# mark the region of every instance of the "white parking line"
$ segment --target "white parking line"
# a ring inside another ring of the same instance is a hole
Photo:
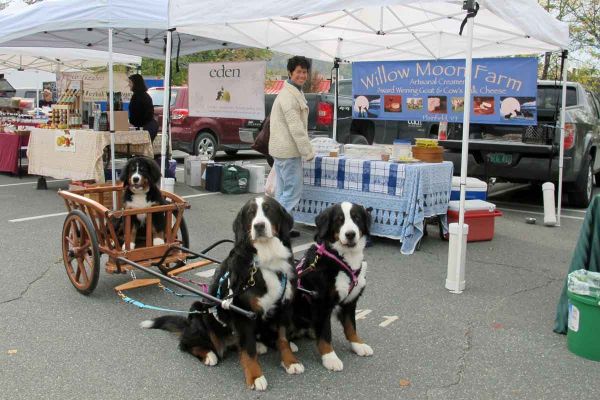
[[[299,252],[304,251],[310,248],[314,243],[315,242],[310,242],[308,243],[307,243],[293,247],[293,249],[292,249],[294,254]]]
[[[14,223],[24,222],[34,220],[49,218],[67,215],[67,212],[63,212],[61,213],[57,213],[49,214],[34,216],[30,217],[20,218],[9,220],[9,222]],[[209,193],[204,193],[186,196],[182,196],[183,199],[200,197],[212,195],[219,195],[222,193],[216,192]]]
[[[523,213],[539,215],[544,215],[544,213],[540,212],[528,211],[524,210],[512,209],[501,207],[500,210],[503,211],[509,211]],[[565,218],[579,220],[584,220],[584,218],[582,217],[570,216],[562,214],[560,218]]]
[[[499,196],[499,195],[514,191],[525,188],[530,186],[530,184],[524,184],[520,185],[517,185],[517,186],[504,189],[489,193],[489,197]]]
[[[196,273],[195,275],[200,277],[207,278],[213,277],[216,271],[216,268],[211,268],[213,269],[204,270]]]
[[[191,195],[181,196],[181,197],[185,199],[192,198],[208,196],[213,195],[219,195],[222,193],[218,192],[212,192],[208,193],[203,193]]]
[[[7,184],[0,185],[0,187],[8,187],[15,186],[30,185],[37,184],[37,181],[32,181],[34,182],[23,182],[19,183]],[[50,180],[46,181],[47,183],[60,182],[69,181],[65,179],[60,179],[62,180]]]
[[[8,221],[14,223],[29,221],[34,220],[47,218],[61,216],[67,215],[67,212],[61,212],[63,213],[58,213],[42,215],[30,217],[14,219]]]
[[[526,207],[530,208],[532,210],[538,210],[543,211],[543,207],[532,205],[507,202],[497,201],[498,202],[494,202],[497,206],[502,207],[505,205],[507,206],[511,206]],[[577,213],[585,214],[588,211],[585,209],[574,209],[562,207],[561,210],[570,212]]]

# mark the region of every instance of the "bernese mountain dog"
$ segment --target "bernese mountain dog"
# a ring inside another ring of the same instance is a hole
[[[371,356],[373,352],[372,348],[361,340],[356,331],[355,315],[357,303],[365,288],[367,267],[363,254],[370,225],[370,216],[364,207],[348,202],[344,202],[329,207],[320,213],[315,220],[316,226],[315,245],[308,249],[305,255],[296,268],[298,276],[297,285],[304,293],[297,292],[293,308],[294,336],[308,335],[315,338],[323,366],[329,370],[342,371],[343,363],[338,357],[332,346],[331,314],[335,311],[343,327],[346,338],[349,342],[353,352],[360,356]],[[306,291],[313,292],[309,296]]]
[[[161,176],[160,169],[154,160],[146,157],[137,156],[130,159],[122,171],[120,178],[124,185],[123,204],[125,209],[134,209],[167,204],[159,189],[159,181]],[[166,221],[165,213],[152,213],[153,237],[153,245],[159,245],[164,244],[164,236]],[[135,242],[138,230],[145,226],[146,218],[146,214],[141,214],[131,220],[131,243],[129,243],[129,250],[135,249]],[[127,244],[123,243],[123,250],[127,250]],[[123,223],[121,220],[121,231],[123,228]]]
[[[295,276],[290,239],[290,231],[293,225],[293,218],[277,201],[269,197],[260,197],[251,200],[242,207],[233,224],[235,239],[234,247],[215,274],[208,293],[226,302],[220,307],[202,302],[195,302],[188,317],[165,316],[142,322],[142,328],[160,329],[181,333],[179,348],[197,357],[206,365],[215,365],[223,356],[226,349],[234,346],[238,348],[246,383],[251,389],[262,391],[268,387],[257,356],[267,350],[263,343],[257,343],[257,339],[276,346],[281,356],[281,363],[288,374],[301,374],[305,368],[294,355],[288,337],[291,321],[292,301],[295,290]],[[254,321],[227,309],[231,304],[254,312],[258,315]]]

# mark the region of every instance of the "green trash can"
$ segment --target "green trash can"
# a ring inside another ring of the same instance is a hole
[[[567,341],[568,348],[571,352],[584,358],[596,361],[600,361],[600,310],[599,299],[589,296],[581,295],[568,291],[569,305],[569,311]]]

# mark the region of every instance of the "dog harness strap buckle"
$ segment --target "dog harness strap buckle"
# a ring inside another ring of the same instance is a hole
[[[248,280],[248,282],[244,290],[255,285],[255,281],[254,276],[258,270],[256,265],[256,261],[255,261],[252,266],[250,272],[250,276]]]

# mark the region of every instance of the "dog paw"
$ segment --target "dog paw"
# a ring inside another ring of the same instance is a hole
[[[140,327],[146,329],[152,329],[154,325],[154,321],[152,320],[145,320],[140,323]]]
[[[359,356],[369,356],[373,355],[373,349],[368,345],[364,343],[361,343],[351,342],[351,347],[353,352]]]
[[[208,352],[204,360],[204,364],[208,366],[215,366],[218,362],[218,358],[216,354],[214,352],[210,351],[211,352]]]
[[[129,245],[129,250],[134,250],[136,245],[135,246],[135,242],[131,242]],[[125,243],[122,246],[122,250],[127,250],[127,247]]]
[[[266,345],[261,342],[257,342],[256,344],[256,348],[257,354],[262,355],[267,353],[268,351],[268,349]]]
[[[288,367],[285,366],[283,362],[281,364],[284,369],[286,370],[287,374],[291,374],[292,375],[297,374],[301,374],[305,371],[303,364],[299,363],[294,363],[292,364]]]
[[[165,243],[163,239],[161,238],[154,238],[153,241],[153,245],[155,246],[159,245],[163,245]]]
[[[295,343],[290,341],[289,343],[291,351],[294,353],[298,352],[299,348],[298,347]]]
[[[334,371],[342,371],[343,369],[343,362],[339,359],[334,351],[331,352],[326,354],[322,356],[322,362],[323,366],[329,370]]]
[[[253,384],[250,388],[253,390],[260,391],[265,391],[267,388],[267,381],[265,377],[263,376],[259,376],[261,377],[256,378]]]

